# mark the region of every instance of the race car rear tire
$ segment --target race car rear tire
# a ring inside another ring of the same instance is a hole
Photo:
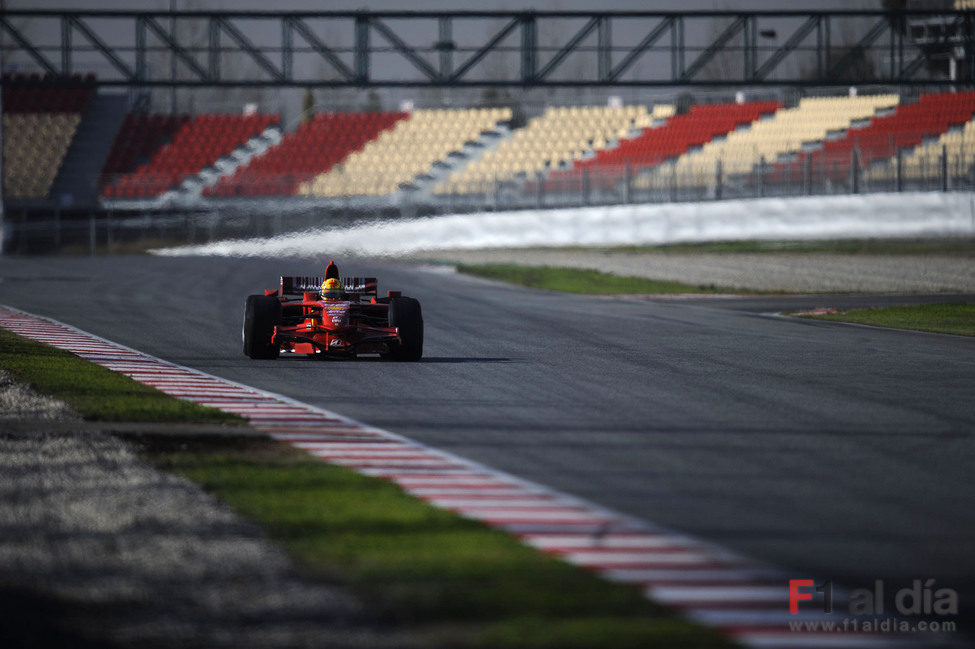
[[[424,330],[420,302],[414,298],[400,297],[391,299],[388,309],[388,317],[389,327],[399,327],[400,343],[382,356],[391,360],[402,361],[417,361],[422,358]]]
[[[281,312],[281,304],[276,296],[250,295],[246,300],[242,336],[244,354],[253,359],[277,359],[280,352],[280,346],[271,343],[274,328],[280,320]]]

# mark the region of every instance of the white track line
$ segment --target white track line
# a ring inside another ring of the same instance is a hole
[[[721,547],[682,535],[524,480],[314,406],[168,362],[55,321],[0,305],[0,327],[73,353],[181,399],[213,407],[245,417],[253,427],[327,461],[395,482],[409,493],[439,507],[516,534],[527,545],[615,581],[640,585],[648,597],[678,610],[698,622],[712,626],[747,646],[815,649],[832,647],[871,648],[898,646],[907,641],[928,646],[939,637],[792,632],[787,623],[827,619],[814,611],[791,615],[788,610],[788,578],[793,576],[734,554]]]

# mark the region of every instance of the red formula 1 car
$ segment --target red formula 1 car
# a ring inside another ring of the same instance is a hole
[[[244,354],[253,359],[277,359],[281,352],[319,357],[338,357],[353,358],[359,354],[378,353],[381,357],[392,360],[417,361],[422,357],[423,339],[423,323],[420,303],[415,299],[402,296],[399,291],[389,291],[386,297],[377,297],[377,278],[340,277],[337,266],[331,261],[326,269],[325,277],[281,277],[279,288],[268,290],[262,295],[250,295],[246,301],[242,334]],[[326,294],[325,285],[338,289]]]

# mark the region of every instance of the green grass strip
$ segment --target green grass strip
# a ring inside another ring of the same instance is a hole
[[[429,647],[556,648],[680,646],[686,648],[733,646],[712,630],[695,625],[645,599],[637,587],[612,583],[524,546],[509,535],[436,508],[409,495],[390,482],[362,476],[266,438],[167,436],[137,436],[148,459],[165,469],[192,479],[247,517],[258,522],[307,569],[323,579],[348,585],[377,613],[380,622],[401,626]],[[237,417],[174,398],[69,353],[0,329],[0,366],[39,392],[64,400],[87,419],[137,421],[198,422],[241,421]]]
[[[801,317],[856,323],[884,327],[971,336],[975,336],[975,303],[949,303],[916,305],[854,310],[836,313],[811,315],[802,313]]]
[[[542,266],[537,267],[506,264],[485,264],[483,265],[459,265],[458,271],[467,274],[529,287],[583,294],[655,294],[714,293],[719,291],[715,286],[695,286],[676,282],[658,281],[644,278],[613,275],[591,270]]]
[[[85,360],[69,352],[22,337],[6,330],[0,329],[0,367],[8,371],[17,382],[28,384],[37,392],[62,400],[85,419],[107,421],[194,423],[243,423],[242,419],[234,415],[174,398],[123,375]]]
[[[394,484],[324,462],[292,447],[262,439],[191,441],[167,437],[141,438],[149,459],[204,486],[243,515],[257,521],[304,566],[320,577],[349,586],[382,621],[419,635],[427,646],[512,648],[655,647],[723,647],[732,646],[713,631],[693,624],[646,600],[636,587],[610,583],[588,572],[529,549],[509,535],[436,508],[403,492]]]

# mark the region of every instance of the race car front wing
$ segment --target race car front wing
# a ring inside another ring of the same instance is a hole
[[[384,328],[355,325],[335,329],[314,325],[303,324],[291,327],[275,327],[271,343],[281,345],[281,351],[306,354],[344,354],[367,353],[384,353],[390,351],[390,346],[400,344],[399,331],[397,327]]]

